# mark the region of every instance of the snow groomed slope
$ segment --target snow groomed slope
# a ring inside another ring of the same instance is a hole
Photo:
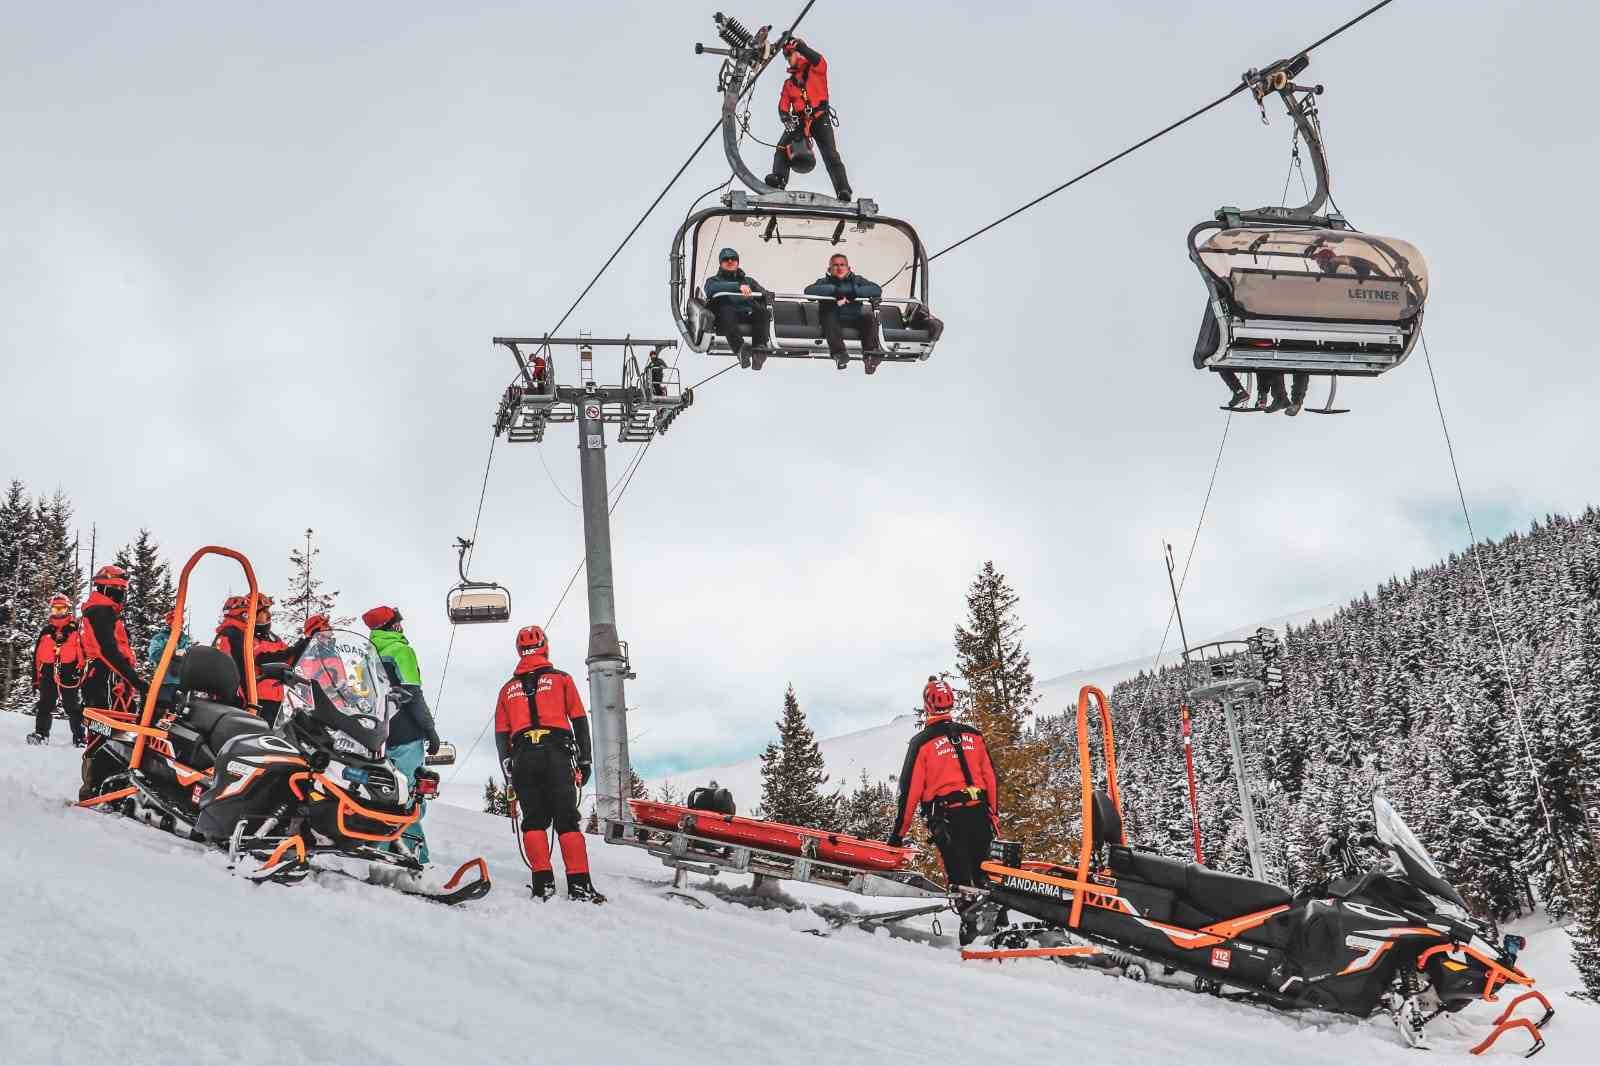
[[[591,849],[597,882],[613,901],[604,907],[565,902],[535,904],[525,897],[526,878],[506,821],[448,805],[434,805],[427,828],[441,863],[482,853],[497,887],[486,899],[450,910],[340,877],[294,887],[256,886],[228,874],[218,856],[126,820],[67,807],[77,778],[76,752],[67,747],[26,748],[24,719],[0,719],[0,785],[9,799],[0,818],[0,1044],[11,1063],[858,1063],[1079,1061],[1088,1056],[1125,1066],[1144,1063],[1298,1066],[1422,1061],[1395,1041],[1388,1021],[1286,1015],[1034,961],[962,964],[953,947],[935,948],[847,928],[825,938],[801,934],[824,925],[813,912],[756,911],[692,889],[705,911],[663,897],[671,873],[642,852],[599,845]],[[1600,1011],[1566,995],[1576,985],[1561,930],[1533,930],[1525,959],[1561,1012],[1549,1030],[1543,1064],[1584,1062],[1600,1043]],[[1510,1060],[1520,1046],[1496,1047],[1484,1060],[1467,1058],[1494,1009],[1485,1004],[1440,1027],[1440,1053],[1467,1061]],[[792,894],[807,903],[872,905],[847,894],[800,888]]]

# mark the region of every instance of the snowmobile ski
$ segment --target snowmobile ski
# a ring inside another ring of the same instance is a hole
[[[662,894],[664,899],[673,900],[690,905],[699,910],[705,910],[710,909],[706,903],[692,895],[678,890],[669,890]]]
[[[365,878],[336,867],[317,867],[317,873],[330,873],[393,889],[398,892],[430,902],[452,906],[482,898],[491,891],[492,884],[483,858],[475,858],[460,865],[448,880],[439,888],[429,887],[423,877],[423,870],[374,865],[370,867]],[[476,871],[477,877],[463,883],[463,878],[471,871]]]

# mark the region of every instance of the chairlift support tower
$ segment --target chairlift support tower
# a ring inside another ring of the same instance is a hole
[[[648,370],[641,371],[636,350],[660,352],[678,345],[674,339],[596,338],[580,332],[578,337],[495,337],[493,343],[512,352],[520,377],[501,398],[494,429],[513,443],[539,443],[550,423],[577,423],[589,619],[587,660],[594,747],[597,814],[604,820],[623,820],[631,817],[626,802],[630,777],[625,681],[633,678],[627,643],[619,638],[616,617],[605,434],[606,424],[616,425],[618,441],[644,444],[666,431],[679,414],[693,403],[693,390],[681,388],[677,368],[664,368],[658,383]],[[601,385],[594,376],[594,349],[619,347],[623,352],[620,385]],[[554,350],[569,347],[578,349],[578,384],[558,386]]]

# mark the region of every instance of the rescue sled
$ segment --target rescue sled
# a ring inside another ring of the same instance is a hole
[[[713,876],[722,871],[753,874],[759,883],[764,879],[802,881],[869,896],[934,897],[946,894],[940,886],[910,869],[915,850],[841,834],[637,798],[629,801],[630,819],[605,821],[606,843],[643,848],[676,870]]]
[[[629,802],[636,821],[650,827],[683,831],[720,842],[756,848],[877,871],[897,871],[907,869],[915,857],[915,850],[835,833],[686,807],[668,803],[636,799]]]
[[[1374,836],[1362,843],[1383,855],[1383,862],[1292,894],[1278,885],[1139,850],[1124,833],[1110,705],[1100,690],[1086,685],[1080,693],[1077,722],[1084,821],[1076,863],[1025,862],[1014,844],[1001,860],[982,864],[991,882],[985,896],[963,912],[963,941],[985,936],[992,951],[969,952],[967,957],[1002,958],[1028,954],[1093,957],[1101,946],[1192,976],[1197,990],[1221,993],[1226,989],[1279,1009],[1322,1009],[1364,1018],[1378,1011],[1390,1014],[1407,1045],[1426,1048],[1425,1025],[1480,1000],[1494,1003],[1502,988],[1534,985],[1534,979],[1517,968],[1512,940],[1497,945],[1490,924],[1476,920],[1425,849],[1381,794],[1374,797]],[[1476,1053],[1513,1028],[1527,1031],[1535,1042],[1530,1054],[1544,1046],[1539,1030],[1555,1013],[1543,995],[1532,991],[1514,999]],[[1106,789],[1096,792],[1089,744],[1091,700],[1100,720]],[[1052,950],[1029,951],[1018,946],[1008,916],[1013,911],[1038,920],[1028,924]],[[1510,1017],[1515,1008],[1532,999],[1545,1008],[1538,1021]]]

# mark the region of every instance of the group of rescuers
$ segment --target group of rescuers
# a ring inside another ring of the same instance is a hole
[[[592,739],[584,705],[571,675],[552,666],[545,629],[530,624],[516,634],[517,666],[497,695],[494,734],[500,765],[520,810],[523,853],[532,871],[532,894],[544,900],[556,893],[548,831],[554,826],[570,898],[604,901],[591,882],[579,808],[579,792],[592,777]],[[931,677],[924,690],[924,725],[911,741],[899,779],[897,814],[887,843],[902,846],[918,810],[922,810],[952,886],[978,886],[998,817],[998,791],[993,767],[981,732],[952,718],[954,693],[947,681]],[[123,616],[130,576],[121,566],[109,565],[96,570],[79,618],[67,596],[55,594],[34,648],[32,679],[38,698],[32,744],[47,744],[58,701],[66,712],[75,746],[85,745],[82,709],[128,707],[150,687],[136,664]],[[437,754],[442,743],[423,694],[417,655],[405,636],[400,611],[382,604],[362,614],[375,650],[392,665],[403,703],[390,722],[386,754],[413,783],[428,754]],[[314,635],[330,628],[329,618],[320,614],[307,618],[300,639],[289,645],[272,630],[272,598],[259,595],[254,623],[255,664],[296,663]],[[243,677],[249,597],[231,596],[225,602],[212,645],[230,654]],[[271,724],[277,718],[284,696],[282,680],[259,677],[256,709]],[[161,661],[173,619],[169,613],[166,627],[151,635],[145,663]],[[406,832],[408,848],[425,864],[429,857],[420,819]],[[182,628],[175,653],[190,645],[187,629]]]

